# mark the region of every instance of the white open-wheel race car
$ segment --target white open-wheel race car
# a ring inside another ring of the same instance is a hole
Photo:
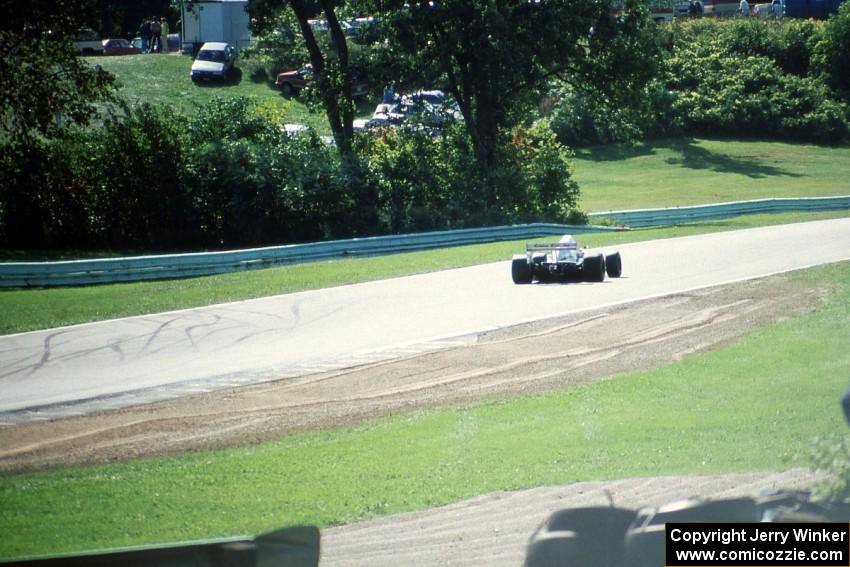
[[[622,271],[622,262],[619,252],[586,256],[583,250],[571,235],[564,235],[558,243],[526,244],[526,254],[518,254],[513,256],[511,268],[513,282],[517,284],[528,284],[534,280],[541,281],[563,280],[578,281],[604,281],[606,274],[612,278],[620,278]]]

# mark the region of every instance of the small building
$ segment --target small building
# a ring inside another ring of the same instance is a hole
[[[181,3],[181,52],[195,54],[204,42],[228,42],[240,50],[248,46],[252,40],[249,25],[250,20],[247,11],[248,0],[187,0]]]

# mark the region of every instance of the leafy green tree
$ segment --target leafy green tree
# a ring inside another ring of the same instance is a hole
[[[295,17],[312,65],[318,93],[324,106],[337,147],[344,156],[351,156],[352,150],[354,107],[352,93],[352,79],[350,71],[350,57],[348,43],[337,14],[338,2],[334,0],[321,0],[317,3],[301,0],[249,0],[248,10],[252,18],[254,31],[258,33],[272,33],[279,22],[282,9],[290,10]],[[308,21],[321,16],[326,22],[330,40],[323,44]]]
[[[91,21],[92,2],[85,0],[32,0],[25,3],[1,0],[4,17],[0,22],[0,109],[3,119],[0,123],[0,133],[3,137],[28,138],[38,133],[48,136],[67,123],[86,124],[95,114],[95,102],[111,98],[114,78],[99,67],[90,65],[84,60],[74,55],[71,42],[83,22]]]
[[[625,100],[654,73],[655,43],[649,32],[652,24],[646,11],[630,0],[617,15],[610,0],[388,0],[378,3],[384,10],[381,21],[387,36],[388,54],[401,81],[407,85],[425,87],[443,87],[453,95],[459,105],[481,169],[488,172],[497,166],[499,147],[504,144],[510,128],[527,117],[553,79],[560,79],[618,101]]]
[[[816,44],[813,58],[816,66],[826,78],[828,84],[840,94],[846,101],[850,101],[850,51],[850,3],[844,1],[839,7],[837,14],[830,17],[825,26],[820,41]]]
[[[47,228],[66,195],[61,194],[61,187],[51,176],[52,165],[44,162],[54,151],[55,142],[67,134],[72,126],[88,124],[96,114],[98,102],[112,99],[114,92],[112,75],[74,55],[71,42],[79,27],[97,20],[94,12],[95,2],[91,0],[33,0],[26,2],[0,1],[3,17],[0,21],[0,149],[5,157],[0,162],[0,236],[8,245],[27,248],[47,245],[49,240]],[[51,187],[60,193],[51,193]]]
[[[192,242],[191,204],[181,185],[179,174],[185,167],[186,143],[181,139],[186,129],[186,120],[166,106],[153,107],[147,103],[129,108],[127,114],[108,118],[96,132],[90,132],[91,169],[95,172],[91,186],[90,209],[92,238],[100,248],[164,250],[188,245],[206,244],[198,239]]]

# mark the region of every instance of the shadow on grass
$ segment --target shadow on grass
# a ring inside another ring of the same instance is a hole
[[[761,163],[757,159],[731,156],[727,154],[714,152],[695,144],[693,140],[669,141],[668,148],[680,153],[682,157],[672,157],[665,160],[669,165],[679,165],[686,168],[700,170],[709,170],[726,173],[734,173],[756,179],[779,176],[801,177],[800,174],[790,172],[782,168]]]
[[[758,159],[721,153],[699,146],[693,138],[659,140],[633,145],[618,145],[593,147],[576,150],[576,157],[597,162],[615,161],[656,154],[658,149],[666,149],[679,155],[665,159],[665,163],[695,170],[709,170],[724,173],[734,173],[756,179],[778,176],[801,177],[801,175],[772,165],[766,165]]]
[[[574,149],[575,155],[579,158],[597,162],[617,161],[622,160],[650,155],[654,155],[656,152],[655,148],[663,146],[656,143],[651,143],[643,142],[643,143],[632,145],[626,145],[622,144],[598,146]]]
[[[242,70],[238,67],[233,67],[225,80],[217,80],[197,81],[194,83],[196,87],[207,88],[220,88],[236,86],[242,82],[243,74]]]

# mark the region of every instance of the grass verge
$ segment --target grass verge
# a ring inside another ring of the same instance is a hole
[[[510,259],[513,253],[524,250],[525,241],[513,241],[366,258],[338,260],[190,279],[80,287],[0,291],[0,334],[6,334],[141,314],[152,313],[347,284]],[[580,237],[580,243],[590,247],[611,245],[634,241],[673,237],[791,222],[848,216],[850,212],[835,213],[759,215],[659,229],[645,229],[628,232],[587,234]]]
[[[808,316],[768,326],[723,349],[693,357],[658,370],[622,375],[611,380],[544,395],[482,402],[460,409],[431,410],[379,420],[357,427],[295,435],[276,442],[244,448],[0,478],[0,546],[0,557],[256,533],[292,524],[332,525],[400,511],[428,508],[488,492],[588,480],[654,475],[776,470],[799,466],[814,437],[846,429],[837,401],[850,373],[850,352],[846,347],[850,324],[850,262],[803,271],[789,276],[800,285],[826,286],[831,290],[829,303]]]
[[[634,146],[602,146],[576,150],[575,177],[583,190],[579,205],[585,211],[598,211],[693,205],[731,201],[787,197],[818,197],[850,194],[845,172],[850,171],[850,147],[828,147],[790,143],[698,139],[657,140]]]

